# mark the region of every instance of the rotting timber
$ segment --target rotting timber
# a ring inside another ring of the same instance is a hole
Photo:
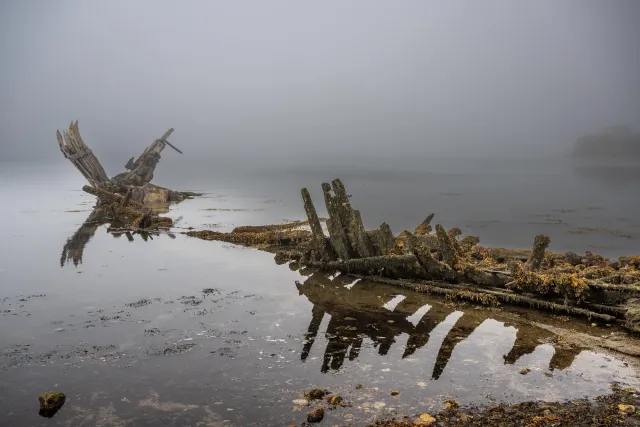
[[[307,188],[301,190],[309,230],[301,230],[298,223],[237,229],[230,233],[218,233],[210,231],[191,231],[187,235],[212,240],[221,240],[276,252],[276,263],[293,262],[305,267],[340,273],[464,301],[493,306],[502,305],[515,305],[567,315],[581,316],[607,324],[620,323],[631,331],[640,332],[640,256],[621,257],[613,261],[587,251],[583,257],[574,253],[559,254],[548,251],[550,238],[543,235],[535,236],[532,250],[512,250],[482,247],[475,236],[462,237],[460,229],[445,230],[441,224],[431,225],[434,215],[430,215],[412,232],[406,230],[395,237],[385,222],[376,230],[365,230],[360,212],[352,207],[343,183],[337,178],[331,184],[323,183],[322,188],[329,217],[326,221],[327,237]]]
[[[126,171],[110,178],[92,151],[84,142],[80,134],[77,121],[71,123],[69,129],[55,132],[61,152],[79,170],[90,184],[82,187],[84,191],[96,197],[97,201],[94,211],[87,220],[88,225],[110,223],[113,229],[122,230],[151,230],[168,229],[172,224],[172,219],[158,216],[158,212],[165,210],[170,204],[198,195],[191,192],[178,192],[151,184],[155,169],[161,157],[161,153],[167,145],[182,154],[183,153],[166,139],[174,132],[172,128],[146,148],[137,159],[131,158],[125,166]]]

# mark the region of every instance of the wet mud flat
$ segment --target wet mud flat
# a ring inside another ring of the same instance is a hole
[[[9,425],[127,426],[164,425],[300,425],[307,423],[308,413],[323,407],[322,425],[366,425],[407,415],[419,420],[421,413],[436,416],[453,400],[464,410],[531,401],[572,401],[612,394],[612,383],[625,390],[636,390],[640,383],[636,359],[569,339],[574,333],[606,338],[621,333],[616,327],[551,316],[538,316],[536,326],[524,315],[448,300],[338,274],[328,275],[314,268],[292,271],[290,303],[283,304],[281,296],[220,286],[189,294],[158,297],[151,295],[119,304],[87,307],[78,311],[50,316],[40,310],[48,295],[7,296],[0,299],[1,321],[10,328],[33,322],[44,329],[38,340],[15,336],[0,351],[0,376],[4,388],[0,402]],[[52,419],[38,416],[36,395],[48,388],[64,391],[68,400]],[[314,388],[328,389],[342,404],[305,398],[305,393]],[[628,392],[625,402],[636,396]]]

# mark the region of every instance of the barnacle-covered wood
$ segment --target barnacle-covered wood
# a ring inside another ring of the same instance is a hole
[[[430,213],[424,221],[415,228],[415,234],[420,235],[425,235],[429,234],[432,230],[432,228],[430,224],[433,219],[435,215],[435,213]]]
[[[550,237],[543,235],[536,235],[534,242],[533,250],[530,257],[527,262],[527,269],[531,271],[535,271],[539,270],[541,266],[544,259],[545,252],[547,248],[550,243]]]

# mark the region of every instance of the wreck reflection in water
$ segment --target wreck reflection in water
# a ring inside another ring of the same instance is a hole
[[[443,301],[439,302],[424,294],[402,290],[386,285],[361,282],[345,276],[330,277],[319,271],[315,271],[302,283],[296,282],[297,290],[313,304],[311,320],[301,354],[302,361],[307,359],[318,334],[323,319],[327,313],[330,317],[325,334],[327,341],[321,371],[339,370],[347,358],[353,362],[359,355],[365,338],[371,340],[379,355],[384,357],[402,334],[409,335],[401,356],[404,360],[432,341],[435,329],[449,328],[439,348],[430,378],[436,381],[442,375],[457,345],[466,340],[481,324],[490,319],[504,322],[504,328],[512,326],[517,330],[515,341],[509,352],[503,355],[504,364],[514,365],[542,345],[555,342],[555,335],[548,331],[522,322],[515,323],[501,318],[498,312],[488,314],[486,310],[471,306],[463,313]],[[547,367],[552,371],[568,369],[583,348],[557,345]]]
[[[68,238],[62,250],[60,261],[60,266],[63,267],[67,264],[73,263],[76,267],[82,263],[84,249],[94,236],[98,228],[105,226],[109,223],[103,219],[98,211],[94,210],[72,236]],[[125,236],[130,243],[135,240],[134,236],[139,235],[143,241],[153,240],[153,237],[160,235],[160,232],[148,232],[141,230],[112,230],[105,227],[105,230],[115,238],[119,238]],[[172,232],[161,232],[173,239],[177,238]]]

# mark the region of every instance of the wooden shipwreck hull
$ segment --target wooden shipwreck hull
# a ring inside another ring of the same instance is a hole
[[[547,251],[551,239],[543,235],[536,236],[531,250],[511,250],[481,247],[477,236],[462,237],[460,229],[445,230],[439,223],[432,228],[433,213],[412,232],[406,230],[395,237],[385,222],[376,230],[365,230],[360,212],[352,207],[343,182],[337,179],[321,185],[329,217],[326,221],[328,237],[324,231],[308,190],[302,188],[301,193],[309,229],[303,233],[289,225],[256,227],[235,230],[231,233],[189,232],[191,236],[260,247],[276,253],[277,263],[291,262],[298,266],[345,274],[465,301],[489,305],[517,305],[569,315],[582,316],[608,324],[621,323],[630,330],[640,332],[640,256],[623,257],[614,261],[587,252],[583,257],[573,253],[559,254]],[[269,229],[271,233],[255,234],[262,229]],[[274,232],[272,227],[282,227],[281,232]]]
[[[71,123],[68,129],[56,132],[58,143],[62,153],[82,174],[90,184],[84,186],[82,190],[97,197],[97,204],[94,212],[89,219],[91,224],[100,223],[110,223],[121,229],[155,229],[171,227],[171,219],[159,217],[158,212],[168,209],[169,203],[178,202],[198,195],[194,193],[174,191],[151,183],[155,169],[161,157],[161,153],[167,145],[182,154],[183,153],[166,139],[175,131],[171,128],[144,150],[137,159],[131,158],[124,167],[127,171],[109,178],[100,162],[81,137],[77,121]]]

